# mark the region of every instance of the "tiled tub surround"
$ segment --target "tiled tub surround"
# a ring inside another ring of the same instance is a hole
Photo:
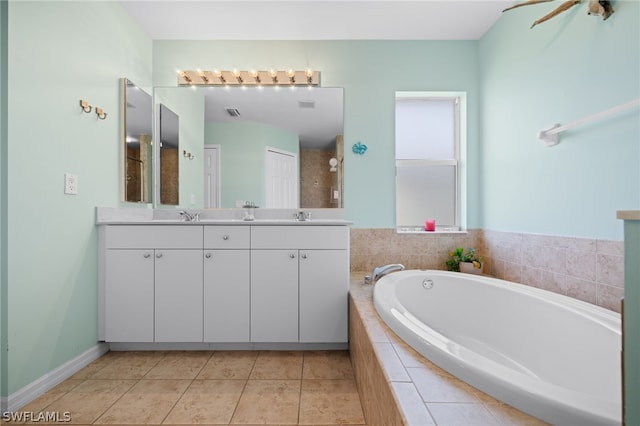
[[[622,241],[603,240],[549,235],[504,232],[488,230],[470,230],[466,233],[443,234],[399,234],[393,229],[375,229],[351,228],[351,270],[368,274],[377,266],[393,263],[403,263],[407,269],[444,269],[450,251],[457,246],[477,248],[485,260],[485,273],[510,281],[544,289],[586,301],[620,313],[620,300],[624,294],[624,247]]]
[[[350,290],[350,353],[367,425],[472,425],[476,426],[495,425],[544,425],[545,423],[491,397],[456,378],[438,367],[412,349],[391,331],[378,316],[373,305],[373,286],[363,284],[361,273],[353,273]]]

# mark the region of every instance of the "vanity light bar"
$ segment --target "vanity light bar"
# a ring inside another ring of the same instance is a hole
[[[226,70],[222,71],[194,70],[182,70],[178,72],[178,85],[200,86],[198,85],[213,86],[272,86],[276,85],[295,86],[318,86],[320,81],[320,72],[311,70],[301,71],[298,70],[278,71],[271,70],[269,71],[239,71],[235,70],[231,71]]]

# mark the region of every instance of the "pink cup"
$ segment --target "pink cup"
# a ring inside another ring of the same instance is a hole
[[[429,219],[425,221],[425,231],[431,232],[435,231],[435,220],[433,219]]]

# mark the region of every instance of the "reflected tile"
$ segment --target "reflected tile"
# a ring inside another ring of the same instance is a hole
[[[196,379],[248,379],[251,372],[254,366],[258,353],[251,351],[215,351],[198,375]]]
[[[165,424],[229,424],[245,385],[246,380],[194,380],[164,421]]]
[[[211,356],[212,352],[200,351],[180,351],[176,352],[170,352],[157,363],[144,377],[146,379],[194,379],[202,369]]]
[[[355,380],[303,380],[300,401],[300,417],[299,424],[311,425],[324,424],[364,424],[364,417]]]
[[[467,403],[427,403],[427,407],[431,413],[437,425],[458,426],[497,426],[502,424],[481,404]]]
[[[352,379],[354,376],[350,357],[348,351],[310,351],[304,353],[303,360],[303,379]]]
[[[126,393],[97,420],[95,424],[160,424],[190,384],[190,380],[141,380]]]
[[[303,353],[298,351],[261,351],[257,358],[249,379],[301,379],[302,375]]]
[[[92,379],[142,379],[166,354],[166,352],[159,352],[151,351],[149,352],[119,352],[114,355],[112,360],[104,367],[91,376]]]
[[[69,412],[71,417],[70,424],[91,424],[108,408],[123,395],[135,385],[136,380],[97,380],[89,379],[80,384],[45,408],[48,412]]]
[[[230,424],[297,424],[301,384],[301,380],[248,380]]]

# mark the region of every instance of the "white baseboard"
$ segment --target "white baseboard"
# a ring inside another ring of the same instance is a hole
[[[104,343],[99,343],[71,360],[49,372],[7,397],[0,397],[0,412],[14,412],[40,396],[77,372],[106,353],[109,349],[108,345]]]

